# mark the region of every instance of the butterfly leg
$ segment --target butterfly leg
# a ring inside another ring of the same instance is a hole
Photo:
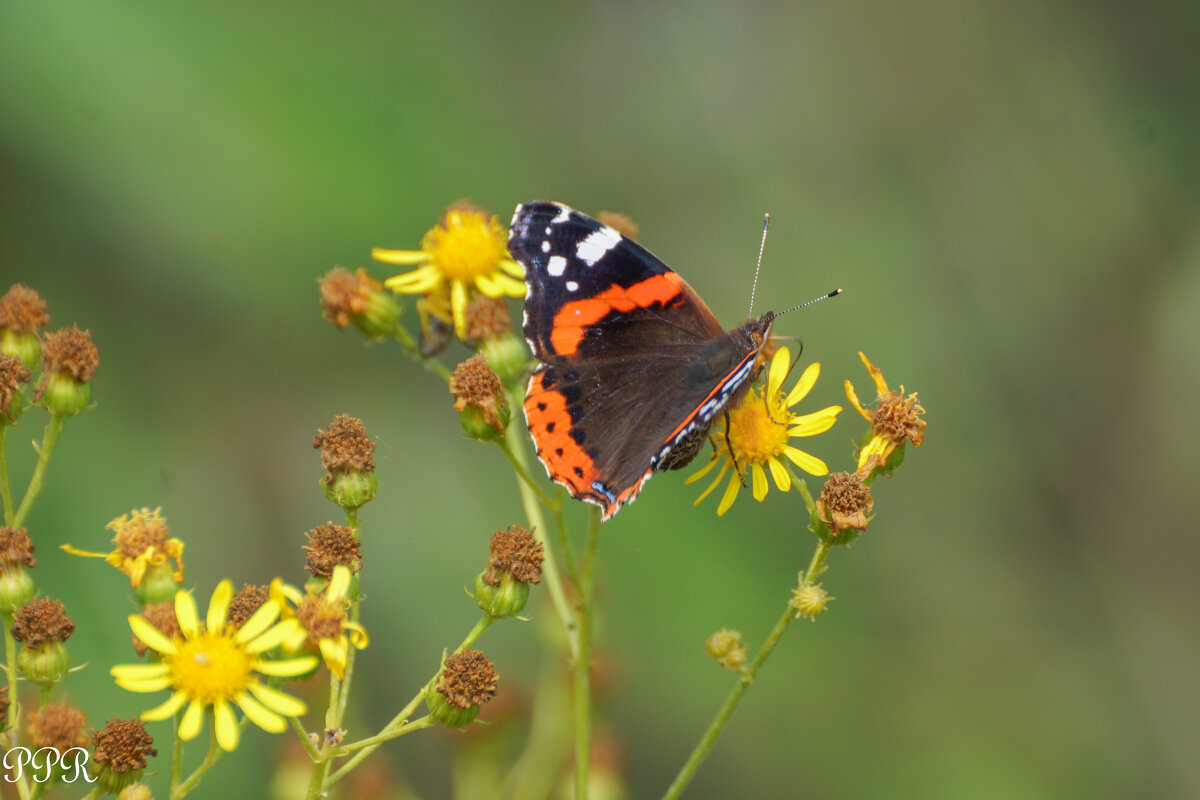
[[[740,483],[744,489],[748,487],[747,486],[744,475],[737,460],[732,446],[730,442],[730,415],[727,409],[723,415],[724,417],[725,429],[724,433],[728,450]]]

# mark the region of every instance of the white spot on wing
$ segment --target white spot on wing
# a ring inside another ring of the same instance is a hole
[[[569,292],[574,292],[578,290],[579,286],[578,282],[572,281],[567,281],[565,285]]]
[[[577,256],[590,267],[595,265],[605,254],[619,243],[622,236],[610,226],[602,226],[580,242],[577,247]]]
[[[559,209],[558,214],[551,220],[551,224],[558,224],[566,222],[568,220],[571,209],[563,204],[556,204]]]
[[[548,253],[551,249],[551,245],[548,240],[544,240],[541,245],[541,249],[543,253]]]
[[[547,270],[548,274],[554,277],[558,277],[564,274],[567,263],[566,259],[561,256],[551,256],[548,261],[547,266]]]

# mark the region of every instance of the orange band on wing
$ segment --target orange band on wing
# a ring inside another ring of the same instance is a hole
[[[556,354],[567,356],[575,354],[584,336],[586,327],[595,324],[613,311],[627,312],[637,308],[649,308],[656,304],[666,306],[682,296],[681,281],[675,273],[670,272],[659,275],[654,275],[628,287],[614,286],[595,296],[565,303],[554,317],[551,333],[551,345]]]
[[[565,486],[573,496],[596,495],[591,485],[599,476],[591,456],[569,435],[571,419],[566,399],[560,392],[544,387],[544,373],[536,372],[531,375],[524,406],[527,422],[535,443],[537,454],[553,479]]]

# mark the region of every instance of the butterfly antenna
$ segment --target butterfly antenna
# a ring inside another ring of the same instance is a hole
[[[756,265],[756,269],[752,288],[748,318],[753,319],[753,308],[757,282],[761,266],[770,219],[769,213],[764,213],[762,236],[760,243],[760,248]]]
[[[773,315],[776,318],[785,314],[811,305],[824,300],[837,296],[843,292],[842,288],[838,288],[827,294],[812,299],[806,302],[799,304]]]

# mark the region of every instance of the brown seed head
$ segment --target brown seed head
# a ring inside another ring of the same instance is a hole
[[[106,527],[115,533],[112,542],[125,559],[136,559],[152,547],[161,553],[166,551],[166,545],[170,535],[169,528],[161,514],[161,508],[154,509],[142,508],[121,516],[111,521]]]
[[[862,482],[875,464],[873,459],[864,469],[855,473],[835,472],[830,475],[817,501],[818,516],[832,531],[835,535],[840,531],[850,529],[865,530],[867,526],[867,516],[873,507],[873,499],[870,488]]]
[[[65,614],[63,604],[59,601],[48,598],[36,598],[15,611],[11,632],[13,637],[30,648],[36,648],[49,642],[65,642],[75,630],[75,624]]]
[[[907,440],[913,442],[914,446],[919,446],[923,443],[926,421],[920,417],[926,412],[918,401],[917,392],[904,397],[904,387],[901,385],[899,392],[889,392],[878,397],[877,405],[872,417],[871,425],[874,433],[892,441],[899,445]]]
[[[296,616],[309,635],[309,641],[316,645],[322,639],[336,639],[341,635],[347,616],[344,606],[327,602],[323,596],[309,592],[296,607]]]
[[[497,531],[491,539],[489,565],[483,576],[483,581],[491,586],[499,586],[502,573],[509,572],[517,580],[536,584],[540,582],[541,566],[544,559],[544,548],[528,530],[516,525]]]
[[[236,628],[240,628],[269,598],[268,586],[244,584],[241,590],[236,593],[230,603],[227,620],[230,625]]]
[[[92,340],[90,332],[74,326],[47,333],[44,337],[41,351],[42,369],[45,374],[61,372],[67,374],[77,383],[87,383],[92,379],[99,364],[98,351]],[[39,397],[45,382],[45,375],[39,385]]]
[[[38,328],[49,322],[49,316],[46,311],[46,301],[34,290],[18,283],[11,286],[0,300],[0,329],[6,329],[15,333],[30,331],[36,333]]]
[[[360,551],[361,541],[355,536],[352,528],[334,524],[330,522],[305,533],[309,543],[303,547],[306,557],[306,569],[315,577],[329,579],[335,566],[340,564],[348,567],[355,574],[361,569],[362,555]]]
[[[367,436],[363,422],[359,419],[345,414],[340,414],[332,421],[327,430],[319,430],[314,438],[313,447],[320,448],[322,463],[328,473],[325,482],[333,484],[335,472],[371,472],[375,470],[373,455],[376,445]]]
[[[23,565],[31,568],[36,566],[36,560],[32,555],[35,548],[25,528],[17,528],[5,526],[0,526],[0,572],[17,565]]]
[[[449,390],[455,400],[454,409],[460,413],[470,407],[478,410],[488,425],[497,428],[501,428],[500,412],[507,406],[500,379],[487,363],[486,359],[477,354],[459,364],[450,377]]]
[[[464,312],[466,333],[465,337],[467,341],[475,342],[498,338],[509,331],[511,327],[507,306],[501,298],[492,298],[479,294],[469,301]]]
[[[450,704],[466,709],[486,703],[494,696],[498,679],[491,661],[479,651],[470,649],[448,656],[435,689],[444,696]]]
[[[340,329],[350,325],[354,316],[367,312],[372,291],[382,291],[383,285],[371,277],[365,269],[359,268],[352,272],[344,267],[336,267],[319,279],[320,297],[324,319]]]
[[[0,732],[7,730],[8,726],[8,713],[10,705],[10,700],[7,685],[0,687]]]
[[[86,719],[84,713],[63,701],[55,701],[29,713],[27,717],[27,732],[32,748],[54,747],[61,754],[74,747],[87,748],[90,738],[86,729]]]
[[[137,718],[125,720],[114,718],[108,720],[101,731],[93,731],[93,759],[101,765],[107,765],[112,773],[118,775],[147,768],[147,756],[157,756],[157,751],[153,746],[153,739],[146,731],[143,722]]]
[[[14,419],[11,410],[12,399],[19,393],[22,385],[31,379],[31,374],[20,358],[0,353],[0,413]]]
[[[176,615],[173,600],[168,600],[157,603],[147,604],[142,611],[142,616],[156,628],[170,638],[178,636],[181,632]],[[134,634],[132,637],[133,645],[139,656],[144,655],[149,648]]]
[[[619,212],[601,210],[595,215],[596,220],[607,225],[631,240],[637,240],[640,232],[639,227],[635,221],[630,217]]]

